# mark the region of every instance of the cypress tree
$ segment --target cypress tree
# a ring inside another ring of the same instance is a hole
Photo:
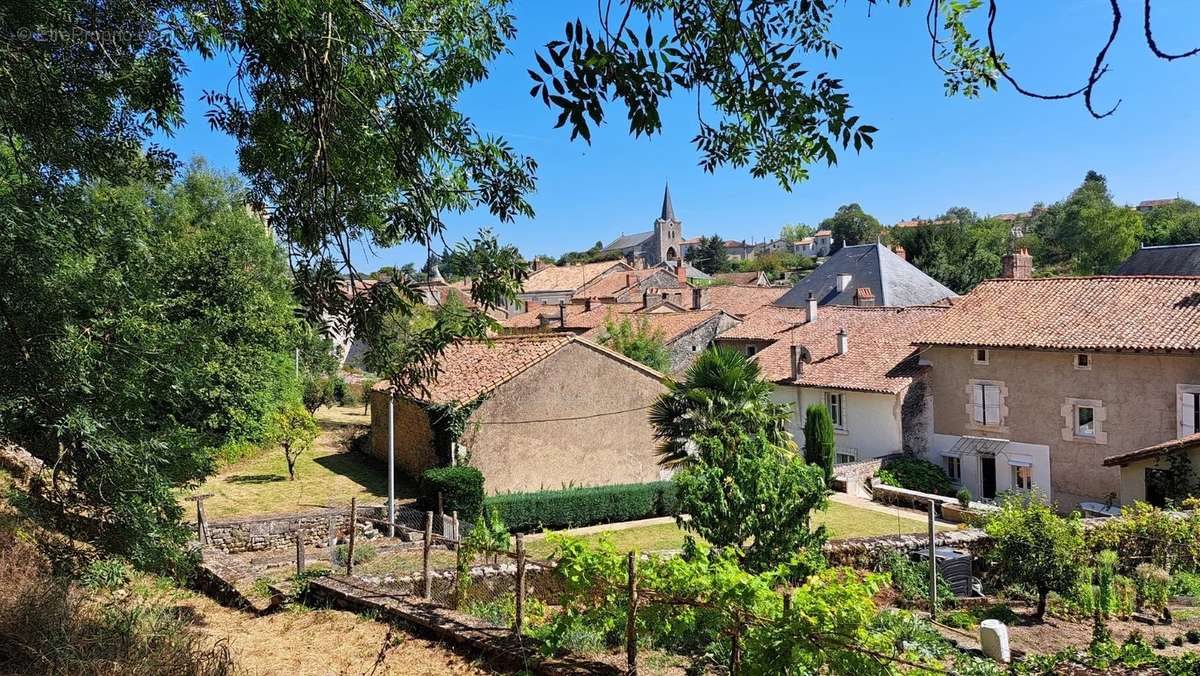
[[[804,439],[805,459],[807,463],[820,466],[824,469],[827,487],[832,484],[835,447],[835,435],[831,417],[827,407],[821,404],[812,404],[806,410],[806,416],[804,428]]]

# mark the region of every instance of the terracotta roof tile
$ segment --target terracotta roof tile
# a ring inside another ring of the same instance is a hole
[[[589,313],[583,304],[569,302],[566,306],[567,318],[566,329],[585,329],[603,325],[605,317],[611,314],[626,314],[642,307],[642,303],[615,303],[605,304],[595,303]],[[557,305],[530,303],[530,310],[501,321],[501,326],[512,329],[538,328],[542,325],[539,317],[543,315],[555,318],[552,328],[558,329],[557,318],[559,310]]]
[[[523,286],[524,292],[576,290],[580,288],[597,277],[615,267],[629,269],[622,261],[607,261],[603,262],[564,266],[549,266],[530,274]]]
[[[870,392],[897,393],[904,389],[920,371],[912,341],[915,336],[939,321],[947,309],[934,307],[878,307],[826,306],[819,309],[816,320],[777,334],[777,340],[756,356],[766,379],[780,383]],[[799,380],[792,379],[791,345],[803,346],[809,351],[812,360],[804,365]],[[837,354],[837,332],[842,329],[848,332],[848,352],[844,355]],[[771,317],[765,312],[761,320],[769,329]]]
[[[762,287],[755,285],[726,285],[710,287],[707,291],[707,308],[716,308],[738,317],[746,316],[764,306],[772,304],[788,291],[788,287]]]
[[[736,340],[777,340],[795,325],[805,322],[807,314],[805,309],[766,305],[745,316],[743,323],[722,334],[717,341],[729,339]]]
[[[1107,457],[1102,462],[1103,466],[1124,466],[1136,461],[1154,458],[1200,447],[1200,433],[1195,433],[1176,439],[1170,440],[1133,451]]]
[[[927,345],[1107,351],[1200,351],[1200,277],[1100,276],[984,281],[967,295],[954,302],[942,321],[917,337],[916,343]]]
[[[716,315],[721,311],[716,309],[707,309],[696,311],[672,312],[658,314],[652,313],[639,314],[635,322],[644,317],[651,327],[662,332],[665,343],[670,343]],[[583,334],[583,338],[598,339],[606,330],[602,319],[597,327]]]
[[[428,394],[423,398],[433,403],[467,402],[489,391],[565,346],[573,338],[570,334],[548,333],[493,338],[489,340],[464,340],[451,345],[437,362],[439,374],[433,383],[428,385]],[[373,389],[386,390],[389,384],[385,381],[375,385]]]

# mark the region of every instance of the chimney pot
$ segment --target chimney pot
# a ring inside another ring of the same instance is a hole
[[[818,304],[813,293],[809,292],[806,302],[806,323],[813,323],[817,318],[818,308]]]
[[[848,333],[845,328],[840,328],[837,334],[837,351],[838,355],[845,355],[848,351]]]
[[[1033,277],[1033,259],[1026,248],[1022,248],[1015,252],[1011,252],[1002,257],[1002,267],[1001,278],[1012,279],[1029,279]]]

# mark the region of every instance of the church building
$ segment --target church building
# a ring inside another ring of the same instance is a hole
[[[668,184],[665,188],[661,215],[654,223],[654,230],[628,235],[623,235],[606,246],[604,251],[619,251],[629,263],[635,267],[637,262],[642,261],[646,267],[652,267],[664,262],[682,259],[682,222],[675,217]]]

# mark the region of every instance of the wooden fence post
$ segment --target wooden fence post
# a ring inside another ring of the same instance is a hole
[[[461,544],[460,524],[457,510],[453,510],[452,513],[453,528],[452,526],[452,539]]]
[[[337,556],[337,518],[331,513],[327,519],[327,539],[329,550],[329,562],[331,570],[335,570],[337,566],[336,558]]]
[[[523,533],[516,534],[516,554],[515,611],[514,632],[518,635],[522,635],[524,623],[524,611],[526,591],[526,558]]]
[[[350,529],[347,556],[346,564],[347,576],[353,576],[354,558],[356,539],[357,521],[356,516],[357,512],[356,497],[352,497],[350,511]]]
[[[424,535],[423,552],[423,598],[430,601],[432,594],[432,581],[431,560],[432,536],[433,512],[427,510]]]
[[[636,616],[638,599],[637,580],[637,551],[631,551],[628,555],[628,605],[626,635],[626,645],[627,675],[632,676],[637,676],[637,639]]]
[[[741,662],[742,658],[741,649],[741,622],[740,618],[735,618],[732,636],[730,671],[730,676],[740,676],[741,672]]]
[[[305,556],[304,535],[302,530],[297,530],[295,535],[296,553],[296,563],[297,575],[303,574],[305,571],[305,567],[306,563]]]
[[[213,497],[214,494],[197,494],[186,499],[196,501],[197,529],[197,539],[201,547],[209,545],[206,511],[204,507],[204,500],[209,497]]]
[[[929,575],[930,619],[935,621],[938,612],[937,593],[937,565],[935,539],[935,505],[933,500],[928,501],[928,533]]]

